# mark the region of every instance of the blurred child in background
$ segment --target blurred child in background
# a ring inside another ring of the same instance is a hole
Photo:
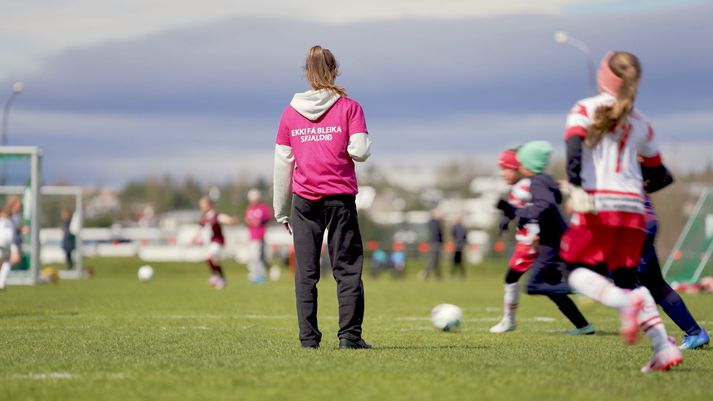
[[[505,279],[504,315],[501,321],[490,329],[490,333],[502,333],[516,329],[515,315],[519,302],[519,279],[524,273],[532,268],[532,273],[527,289],[528,293],[545,295],[552,300],[575,327],[567,334],[578,335],[594,334],[595,330],[568,296],[569,288],[561,283],[562,277],[559,269],[563,263],[559,258],[559,243],[566,226],[557,206],[562,201],[562,196],[555,182],[544,171],[548,165],[551,152],[551,145],[543,141],[533,141],[516,150],[512,149],[502,153],[498,161],[501,168],[501,175],[507,184],[513,185],[507,201],[501,200],[497,206],[505,215],[500,229],[505,230],[512,219],[516,222],[516,244]]]
[[[6,285],[7,278],[13,265],[19,263],[21,259],[21,255],[15,239],[16,235],[16,229],[15,225],[11,219],[14,207],[12,198],[10,198],[3,209],[0,212],[0,290],[4,290]]]
[[[199,206],[202,213],[200,221],[200,225],[209,231],[210,241],[208,248],[208,255],[207,262],[211,272],[208,284],[217,289],[223,289],[227,283],[224,272],[220,264],[220,260],[225,242],[222,226],[224,224],[236,224],[239,220],[234,217],[221,213],[215,210],[213,201],[209,197],[205,196],[199,200]],[[199,242],[199,232],[194,238],[194,242]]]
[[[266,268],[267,263],[265,253],[265,236],[268,223],[272,220],[272,212],[269,206],[262,201],[262,195],[260,191],[256,189],[251,189],[247,194],[249,204],[245,212],[245,223],[248,227],[249,233],[249,247],[248,251],[249,255],[248,264],[249,275],[248,277],[251,282],[258,283],[264,283],[267,273]]]

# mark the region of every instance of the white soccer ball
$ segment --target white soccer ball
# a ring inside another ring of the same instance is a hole
[[[447,332],[456,330],[460,326],[463,316],[463,312],[461,308],[455,305],[443,303],[445,304],[440,304],[433,308],[431,315],[431,323],[438,329]]]
[[[140,281],[145,282],[149,281],[153,278],[154,274],[154,270],[151,266],[146,265],[142,266],[138,269],[138,278]]]

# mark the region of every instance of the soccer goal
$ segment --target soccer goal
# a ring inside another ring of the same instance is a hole
[[[22,261],[13,267],[7,280],[7,284],[16,285],[32,285],[38,283],[41,263],[39,234],[40,230],[40,216],[39,209],[41,178],[41,150],[36,147],[0,147],[0,194],[3,206],[13,204],[10,217],[17,228],[16,233],[16,241],[23,256]]]
[[[663,276],[670,282],[697,282],[705,273],[713,275],[713,262],[711,258],[713,251],[713,190],[708,189],[702,193],[693,211],[663,268]]]

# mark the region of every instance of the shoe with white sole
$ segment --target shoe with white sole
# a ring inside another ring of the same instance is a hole
[[[708,334],[703,328],[700,333],[696,335],[685,335],[679,349],[684,350],[693,349],[697,349],[701,348],[706,345],[710,343],[710,339]]]
[[[590,323],[590,324],[587,325],[581,328],[576,328],[566,331],[565,334],[570,335],[591,335],[595,334],[595,329],[594,325]]]
[[[683,357],[681,352],[676,346],[673,338],[669,338],[669,346],[659,352],[655,352],[648,364],[641,368],[641,372],[662,371],[667,371],[674,367],[683,363]]]
[[[514,320],[503,318],[499,323],[489,329],[490,333],[498,334],[516,330],[516,325]]]

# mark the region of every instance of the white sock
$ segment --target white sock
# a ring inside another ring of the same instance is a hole
[[[653,298],[648,290],[644,287],[640,287],[633,291],[640,293],[643,297],[644,301],[642,309],[639,314],[637,320],[640,328],[651,342],[655,353],[658,352],[670,346],[664,324],[659,314],[658,308]]]
[[[515,283],[507,284],[507,282],[504,286],[504,319],[508,319],[514,322],[515,318],[516,312],[519,302],[520,293],[519,289],[519,285],[516,281]]]
[[[571,287],[581,294],[593,299],[605,305],[619,309],[629,305],[629,299],[626,291],[616,286],[604,277],[590,270],[583,268],[577,268],[571,272],[568,281]]]
[[[11,264],[7,261],[1,264],[3,265],[0,268],[0,289],[4,289],[6,285],[6,283],[7,277],[11,269]]]

